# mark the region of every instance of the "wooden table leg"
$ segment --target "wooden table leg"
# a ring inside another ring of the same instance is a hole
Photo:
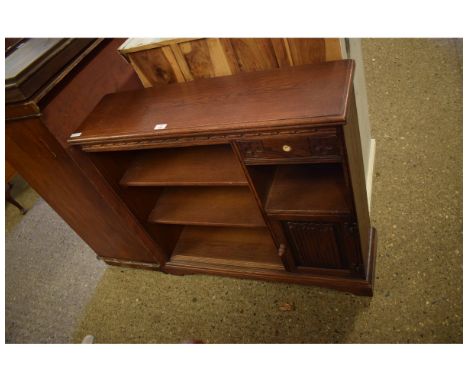
[[[13,187],[13,185],[11,183],[7,182],[6,185],[6,192],[5,190],[6,201],[12,204],[18,208],[23,215],[26,214],[27,210],[19,203],[13,198],[11,194],[11,190]]]

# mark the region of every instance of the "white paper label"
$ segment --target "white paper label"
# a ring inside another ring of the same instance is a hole
[[[78,137],[82,135],[82,133],[80,132],[76,132],[78,133],[74,133],[70,135],[71,138]]]
[[[156,124],[154,128],[154,130],[161,130],[166,128],[167,126],[167,124]]]

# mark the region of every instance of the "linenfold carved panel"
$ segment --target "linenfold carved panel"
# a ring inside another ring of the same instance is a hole
[[[297,266],[343,269],[347,267],[346,257],[342,254],[338,244],[340,231],[337,223],[321,223],[301,221],[284,222],[289,239],[294,258]]]

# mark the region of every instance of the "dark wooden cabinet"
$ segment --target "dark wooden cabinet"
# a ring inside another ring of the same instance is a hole
[[[120,261],[145,262],[157,261],[155,244],[121,198],[117,197],[111,187],[98,171],[87,154],[68,144],[67,140],[71,133],[76,130],[105,94],[141,88],[137,77],[115,49],[125,40],[119,39],[22,39],[7,53],[6,66],[14,69],[7,70],[6,93],[11,95],[7,100],[5,110],[5,138],[6,158],[20,174],[99,256],[119,259]]]
[[[107,95],[68,140],[69,145],[78,145],[154,243],[154,255],[160,271],[176,274],[200,273],[317,285],[364,295],[372,295],[375,261],[376,235],[370,224],[365,185],[364,169],[352,85],[354,65],[350,59],[327,63],[240,74]],[[155,261],[126,261],[103,257],[110,264],[155,268]]]

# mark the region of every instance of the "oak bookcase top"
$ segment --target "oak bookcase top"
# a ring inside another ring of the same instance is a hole
[[[178,83],[133,91],[106,95],[75,133],[68,140],[69,144],[96,145],[112,142],[123,142],[139,139],[215,133],[226,133],[276,127],[292,127],[323,124],[343,124],[346,120],[346,114],[351,89],[354,63],[351,59],[279,69],[267,71],[242,73],[237,75],[199,80],[187,83]]]

